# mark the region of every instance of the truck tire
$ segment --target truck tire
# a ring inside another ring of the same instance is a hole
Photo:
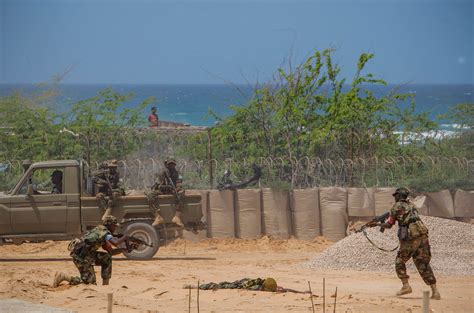
[[[153,245],[153,247],[150,247],[142,245],[136,249],[131,252],[125,252],[123,253],[127,258],[132,259],[151,259],[157,252],[159,248],[159,237],[154,227],[149,224],[141,222],[135,222],[130,224],[125,228],[124,233],[130,236],[136,237],[148,243]]]

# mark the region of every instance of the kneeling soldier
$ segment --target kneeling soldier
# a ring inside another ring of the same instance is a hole
[[[112,256],[126,251],[126,249],[118,248],[114,249],[112,246],[116,247],[128,239],[127,234],[118,238],[113,235],[115,230],[119,225],[116,218],[112,216],[107,216],[104,221],[103,225],[99,225],[85,234],[81,239],[72,241],[70,245],[71,256],[75,265],[80,272],[80,276],[70,276],[61,272],[56,272],[52,287],[58,287],[61,282],[66,281],[71,285],[83,284],[96,284],[96,277],[94,269],[94,265],[101,265],[101,276],[103,281],[103,285],[108,285],[111,277],[112,269]],[[101,246],[106,252],[97,251]],[[130,249],[137,248],[133,243]]]

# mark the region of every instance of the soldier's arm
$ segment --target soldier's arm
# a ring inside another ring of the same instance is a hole
[[[395,203],[390,210],[390,214],[389,217],[386,222],[381,224],[380,226],[384,228],[390,228],[396,223],[398,215],[399,215],[399,208],[398,203]]]

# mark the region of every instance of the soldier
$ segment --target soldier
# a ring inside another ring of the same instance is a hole
[[[105,211],[101,219],[104,220],[108,216],[112,215],[112,209],[116,204],[117,198],[124,194],[122,190],[121,190],[119,174],[117,170],[117,160],[112,160],[107,163],[102,163],[99,171],[93,178],[94,183],[99,184],[99,189],[96,197],[98,201],[99,208]]]
[[[164,162],[166,169],[159,175],[159,181],[152,186],[152,191],[147,193],[147,197],[149,204],[155,215],[155,219],[152,225],[155,226],[162,224],[164,221],[160,213],[159,205],[157,202],[159,195],[168,194],[176,195],[176,214],[171,221],[180,227],[185,227],[181,220],[181,212],[184,205],[184,197],[185,191],[182,186],[182,179],[179,173],[176,169],[176,161],[173,159],[169,159]]]
[[[228,282],[226,281],[218,283],[213,283],[213,282],[201,284],[199,285],[199,289],[204,290],[230,289],[243,289],[257,291],[282,292],[303,293],[309,293],[309,291],[300,291],[292,289],[282,287],[278,286],[276,281],[272,278],[264,278],[266,279],[258,278],[254,279],[244,278],[244,279],[233,281],[235,282]],[[197,286],[186,285],[185,284],[184,289],[191,288],[197,289]]]
[[[62,186],[63,172],[59,170],[55,170],[52,174],[51,176],[51,180],[53,185],[52,192],[50,193],[55,194],[62,194]]]
[[[101,269],[102,285],[108,285],[111,277],[112,269],[112,255],[120,254],[126,250],[121,248],[114,249],[112,246],[116,247],[122,243],[128,240],[128,236],[124,235],[119,238],[114,236],[113,233],[119,225],[116,218],[108,215],[102,225],[99,225],[85,234],[80,240],[76,239],[71,242],[68,248],[71,252],[70,254],[76,267],[78,268],[81,276],[70,276],[61,272],[56,272],[52,287],[58,287],[62,281],[67,281],[70,285],[85,284],[96,284],[96,277],[93,265],[100,265]],[[130,250],[137,248],[136,244],[131,243]],[[101,247],[107,252],[101,252],[97,251]]]
[[[428,230],[419,217],[417,208],[408,200],[409,192],[408,188],[398,188],[393,195],[396,202],[391,209],[389,218],[386,223],[379,225],[383,228],[390,228],[398,221],[399,230],[398,235],[400,242],[400,247],[395,262],[396,272],[399,279],[401,279],[403,285],[401,289],[396,295],[399,296],[411,293],[412,289],[408,282],[409,276],[407,275],[405,263],[412,257],[419,272],[425,283],[431,287],[432,291],[432,299],[439,300],[441,297],[436,285],[436,279],[430,265],[431,255],[428,234]]]

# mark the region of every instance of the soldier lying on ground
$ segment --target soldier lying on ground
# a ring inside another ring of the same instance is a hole
[[[119,225],[116,218],[112,216],[107,216],[103,224],[96,227],[88,232],[80,239],[74,239],[70,244],[68,248],[71,252],[70,254],[76,267],[78,268],[81,276],[70,276],[61,272],[56,272],[52,287],[58,287],[61,282],[66,281],[71,285],[83,284],[96,284],[96,277],[94,269],[94,265],[101,265],[101,276],[103,281],[103,285],[108,285],[111,277],[112,269],[112,255],[123,253],[127,249],[118,248],[114,249],[112,246],[116,247],[123,243],[128,239],[128,235],[124,235],[119,238],[113,236],[114,231]],[[130,247],[130,251],[138,246],[132,243]],[[106,252],[97,251],[101,246]]]
[[[98,184],[99,188],[96,198],[98,201],[99,208],[101,208],[104,212],[102,219],[103,221],[107,216],[111,216],[113,207],[115,207],[117,199],[122,195],[123,195],[123,191],[120,185],[120,179],[119,174],[117,170],[117,160],[113,160],[109,162],[105,162],[99,167],[99,172],[94,175],[93,179],[94,183]]]
[[[176,161],[173,159],[169,159],[164,162],[165,166],[165,170],[160,174],[158,182],[153,185],[151,191],[146,193],[150,209],[154,211],[155,219],[152,225],[155,226],[162,224],[164,221],[160,213],[158,200],[158,196],[166,194],[174,195],[176,199],[176,214],[171,221],[180,227],[185,227],[181,220],[181,212],[183,208],[185,191],[182,185],[182,179],[176,168]]]
[[[244,278],[244,279],[233,281],[235,282],[228,282],[226,281],[218,283],[213,283],[213,282],[201,284],[199,285],[199,289],[204,290],[230,289],[243,289],[257,291],[284,292],[301,293],[305,294],[311,292],[307,291],[300,291],[292,289],[282,287],[277,285],[275,279],[271,278],[264,278],[266,279],[258,278],[254,279]],[[190,288],[197,289],[197,286],[190,285],[186,285],[182,288],[186,289]]]

